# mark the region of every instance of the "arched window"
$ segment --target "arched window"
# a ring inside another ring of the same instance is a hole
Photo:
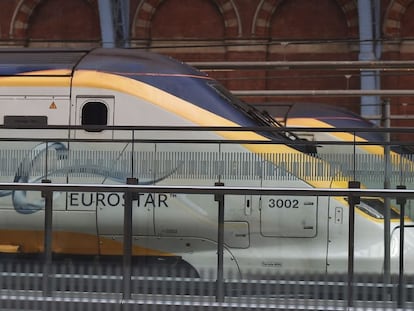
[[[81,122],[82,126],[106,126],[108,121],[108,108],[104,103],[100,102],[88,102],[82,107],[82,111]],[[87,131],[94,132],[99,132],[103,130],[98,128],[93,128],[91,129],[86,129]]]

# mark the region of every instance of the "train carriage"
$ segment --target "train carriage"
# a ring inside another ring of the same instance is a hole
[[[311,152],[306,145],[296,144],[286,134],[264,130],[275,126],[270,117],[234,97],[215,80],[184,64],[165,56],[128,49],[97,49],[89,51],[0,51],[0,121],[4,127],[0,130],[1,182],[33,182],[45,179],[61,183],[125,183],[127,178],[134,177],[142,184],[173,185],[212,185],[222,181],[226,186],[324,188],[346,188],[348,180],[338,169]],[[271,272],[338,273],[347,271],[348,204],[345,198],[308,196],[270,196],[228,195],[225,201],[225,271],[246,278],[252,271],[264,274]],[[136,194],[133,203],[133,255],[153,263],[171,262],[171,268],[180,262],[200,273],[217,267],[217,203],[212,195],[156,194]],[[123,217],[123,196],[119,193],[78,193],[56,193],[54,200],[53,252],[61,255],[114,256],[122,255]],[[0,196],[0,252],[32,253],[43,252],[44,202],[38,193],[18,191],[1,191]],[[383,272],[383,219],[380,215],[367,212],[371,205],[382,205],[381,200],[373,198],[361,203],[356,213],[355,270],[361,272]],[[121,127],[224,127],[220,130],[202,131],[182,131],[177,128],[165,129],[125,130]],[[392,221],[393,262],[398,260],[398,223]],[[407,271],[411,272],[414,247],[407,243]],[[407,228],[406,240],[412,239],[411,228]],[[240,131],[225,130],[225,127],[237,127]],[[67,127],[52,130],[41,127]]]

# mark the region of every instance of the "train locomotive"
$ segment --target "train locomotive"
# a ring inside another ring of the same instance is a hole
[[[324,188],[346,188],[348,180],[304,145],[296,145],[287,134],[263,130],[275,126],[272,118],[233,96],[215,80],[183,63],[162,55],[130,49],[112,49],[99,48],[88,51],[7,50],[0,52],[0,120],[2,127],[0,134],[1,182],[38,182],[45,178],[57,183],[125,183],[127,177],[136,177],[139,183],[162,185],[212,185],[221,181],[225,186]],[[226,274],[245,278],[252,272],[263,274],[292,272],[299,273],[339,273],[347,271],[348,247],[348,203],[346,198],[317,196],[228,195],[225,199],[224,267]],[[169,262],[168,258],[175,258],[200,274],[217,268],[217,203],[212,195],[169,194],[163,193],[135,195],[133,203],[133,256],[139,258],[156,258],[155,262]],[[69,192],[55,194],[53,201],[53,253],[68,256],[120,256],[123,251],[123,197],[121,193],[105,193]],[[44,201],[38,193],[19,191],[0,191],[0,253],[34,254],[43,252]],[[355,271],[367,273],[383,273],[383,202],[378,198],[364,198],[357,207],[355,225]],[[406,273],[414,272],[414,237],[407,218],[406,239]],[[398,213],[393,213],[391,237],[392,263],[398,263]],[[175,127],[239,127],[247,130],[181,131]],[[122,130],[122,127],[149,127],[144,130]],[[150,129],[158,126],[172,129]],[[51,130],[46,127],[67,127]]]
[[[347,169],[342,168],[343,171],[347,170],[367,186],[371,188],[382,188],[386,174],[392,189],[402,185],[408,189],[413,189],[414,149],[405,141],[391,143],[388,151],[384,148],[387,140],[384,129],[372,122],[346,109],[325,104],[312,103],[312,109],[308,109],[309,104],[295,103],[283,104],[266,105],[267,112],[273,116],[280,125],[290,131],[295,128],[294,134],[301,138],[317,142],[316,147],[319,156],[330,162],[335,162],[339,156],[349,165]],[[411,218],[414,216],[412,200],[408,200],[405,206],[406,211]],[[385,172],[385,161],[387,151],[390,164],[389,173]],[[345,156],[349,160],[345,161]]]

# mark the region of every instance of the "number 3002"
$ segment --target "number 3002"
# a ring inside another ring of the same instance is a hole
[[[269,199],[269,205],[267,205],[271,208],[298,208],[299,206],[299,201],[295,199],[294,200],[286,199],[275,199],[271,198],[273,199]]]

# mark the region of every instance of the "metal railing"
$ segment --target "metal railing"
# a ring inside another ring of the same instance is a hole
[[[191,186],[170,186],[136,185],[131,179],[128,184],[119,185],[28,183],[0,183],[0,190],[42,191],[45,201],[44,258],[40,271],[32,272],[27,270],[34,269],[26,264],[13,270],[6,266],[1,279],[3,294],[1,298],[3,303],[41,302],[48,305],[53,304],[81,303],[86,304],[109,304],[150,305],[168,303],[181,307],[202,305],[234,308],[238,307],[281,308],[280,303],[293,304],[298,308],[302,301],[305,305],[322,303],[322,307],[334,303],[336,308],[361,304],[371,308],[372,304],[377,307],[398,308],[408,305],[413,297],[413,279],[403,274],[403,261],[400,261],[400,274],[397,282],[384,283],[380,277],[354,276],[353,265],[354,218],[355,206],[360,196],[397,198],[404,210],[404,199],[414,197],[414,190],[396,189],[323,189],[283,188],[227,187],[221,184],[209,187]],[[335,196],[349,196],[350,208],[348,274],[330,276],[316,275],[312,276],[288,275],[271,275],[267,280],[255,281],[225,280],[223,276],[223,263],[222,256],[224,247],[223,238],[224,211],[225,207],[224,199],[226,195],[247,195]],[[131,263],[132,219],[132,197],[134,193],[159,193],[214,194],[218,205],[218,228],[217,251],[218,256],[216,281],[203,283],[201,279],[154,277],[138,278],[134,277]],[[122,274],[117,273],[108,275],[108,270],[101,274],[84,275],[80,273],[71,274],[60,270],[53,262],[52,255],[53,193],[66,191],[83,192],[125,192],[124,223],[124,246]],[[98,283],[109,279],[115,281],[116,292],[105,290],[95,297],[95,287],[103,288],[107,285]],[[234,294],[228,294],[236,289],[237,296],[247,297],[251,304],[247,305],[234,298]],[[30,285],[29,278],[43,277],[43,282]],[[84,287],[86,282],[90,288],[85,292],[73,291],[77,286]],[[144,296],[135,290],[143,285]],[[15,281],[29,288],[16,288]],[[404,233],[404,221],[400,220],[401,232]],[[404,248],[400,248],[399,258],[403,258]],[[172,287],[173,296],[166,295]],[[205,292],[198,290],[203,285]],[[63,282],[63,286],[59,280],[70,279]],[[72,290],[65,287],[72,284]],[[30,288],[31,295],[26,292]],[[158,287],[162,289],[160,294]],[[332,302],[331,296],[335,297]]]
[[[8,136],[0,139],[8,147],[0,149],[0,197],[10,197],[17,202],[14,209],[21,214],[44,210],[43,253],[39,260],[17,256],[2,256],[0,283],[0,307],[7,309],[98,309],[159,308],[179,310],[199,308],[238,309],[324,309],[341,310],[351,307],[366,309],[386,309],[413,308],[414,292],[412,276],[404,273],[405,217],[407,205],[414,196],[414,191],[410,185],[414,178],[411,154],[396,154],[391,157],[392,169],[387,171],[384,156],[380,154],[367,155],[356,152],[356,146],[377,144],[381,142],[350,142],[292,141],[291,144],[320,146],[336,145],[349,146],[350,154],[256,153],[227,149],[226,145],[279,145],[287,142],[242,140],[147,138],[135,133],[136,128],[112,128],[113,131],[126,131],[124,138],[117,140],[111,136],[106,139],[81,138],[67,139],[64,134],[45,138],[21,139],[18,134],[12,138]],[[349,206],[348,233],[347,272],[340,274],[327,274],[275,273],[264,277],[252,271],[250,279],[239,279],[236,275],[230,277],[224,273],[225,225],[226,199],[230,196],[244,196],[337,197],[346,198]],[[141,193],[152,193],[198,195],[213,195],[217,211],[217,264],[212,271],[205,271],[206,279],[192,275],[170,275],[143,273],[134,263],[133,250],[133,203]],[[73,262],[60,261],[53,252],[54,215],[58,193],[124,193],[123,203],[122,262],[106,263],[82,260]],[[399,235],[398,274],[385,279],[383,275],[363,275],[354,272],[355,214],[361,197],[391,198],[399,208]],[[346,181],[350,188],[316,188],[271,186],[273,182],[288,182],[300,179],[310,182],[333,181]],[[31,201],[30,209],[24,206],[26,192],[41,193],[42,200]],[[140,130],[155,131],[198,131],[198,128],[145,128]],[[378,188],[387,172],[392,180],[391,189]],[[119,144],[116,151],[89,148],[106,144]],[[228,128],[208,128],[203,131],[232,131]],[[355,180],[367,185],[369,189],[354,189],[360,185]],[[173,185],[159,185],[162,180],[172,180]],[[193,146],[198,150],[179,150],[184,146]],[[74,144],[86,143],[87,147],[72,148]],[[109,178],[117,184],[102,184]],[[161,148],[166,145],[175,146],[173,150]],[[96,183],[96,175],[101,176],[102,183]],[[233,131],[259,130],[237,128]],[[364,129],[360,132],[378,131],[373,129]],[[330,131],[344,131],[347,129],[330,129]],[[381,145],[396,145],[396,141]],[[26,148],[21,141],[31,145]],[[206,185],[194,184],[203,181]],[[9,206],[2,211],[13,209]]]

